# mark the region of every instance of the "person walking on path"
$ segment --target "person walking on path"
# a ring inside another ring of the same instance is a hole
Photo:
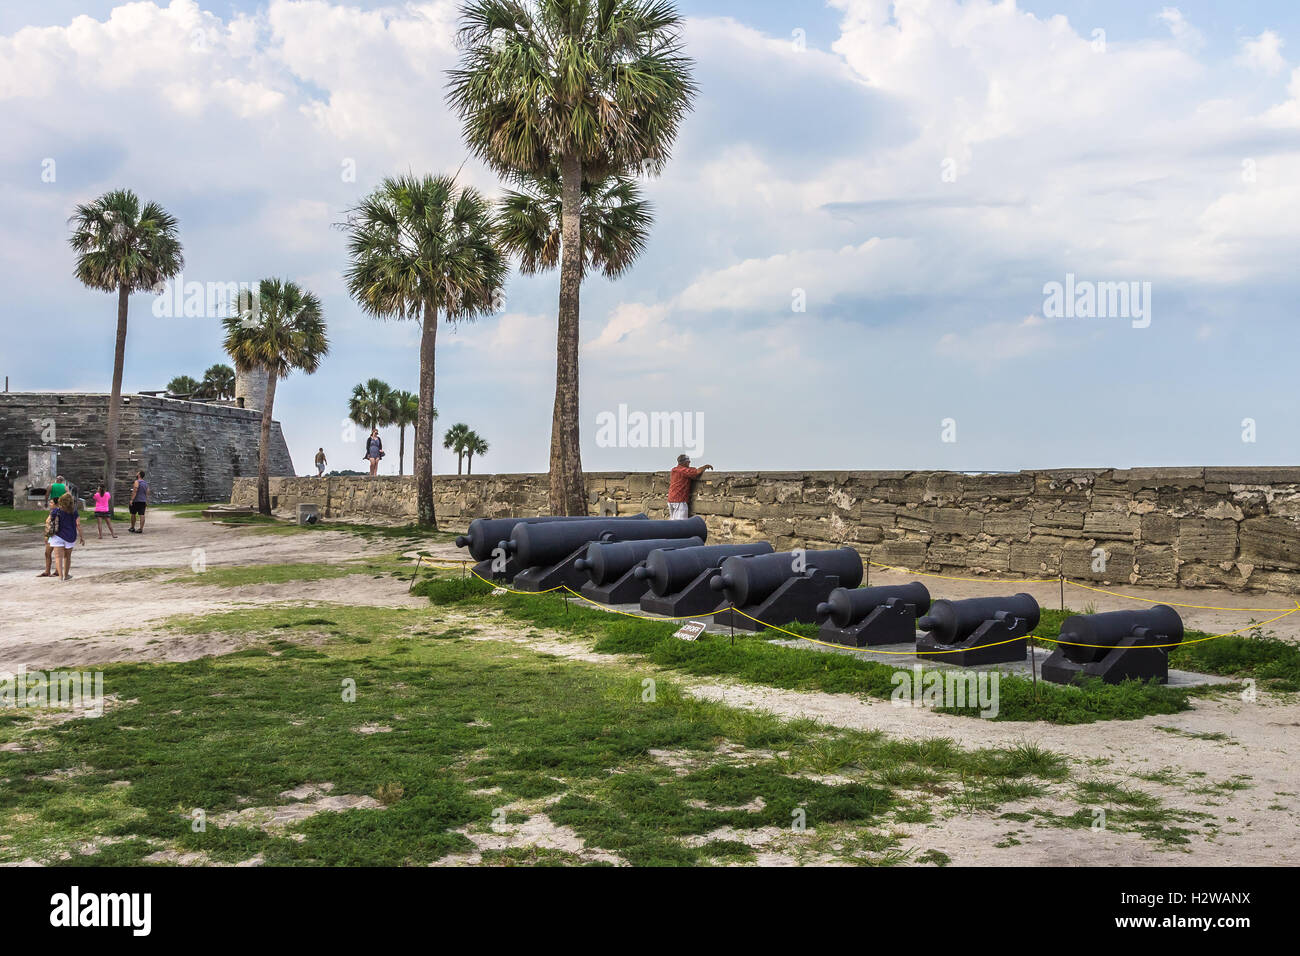
[[[691,460],[686,454],[680,454],[677,460],[677,465],[670,472],[670,481],[668,495],[669,518],[673,520],[686,520],[689,516],[689,502],[692,489],[692,483],[706,471],[714,468],[710,463],[697,468],[691,468]]]
[[[323,477],[327,464],[327,459],[322,446],[318,451],[315,457],[315,464],[317,468],[317,477]]]
[[[72,551],[78,542],[84,546],[85,540],[80,528],[79,514],[73,496],[66,492],[59,498],[58,507],[52,511],[49,520],[49,529],[52,533],[47,542],[53,548],[57,572],[61,580],[65,581],[71,577],[70,571]]]
[[[381,459],[384,455],[381,439],[377,427],[373,429],[366,443],[366,452],[363,457],[370,462],[370,475],[375,477]]]
[[[132,495],[129,507],[131,525],[128,530],[131,533],[143,534],[145,516],[148,500],[149,485],[145,477],[145,472],[142,470],[137,472],[137,476],[132,486]],[[136,526],[137,516],[139,521],[138,530]]]
[[[102,540],[103,527],[107,525],[110,534],[115,540],[116,534],[112,524],[111,501],[111,492],[107,492],[103,483],[98,485],[98,491],[93,495],[94,511],[99,540]]]

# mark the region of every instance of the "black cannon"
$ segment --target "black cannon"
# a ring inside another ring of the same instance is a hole
[[[1028,652],[1027,636],[1039,622],[1040,611],[1038,603],[1030,594],[1019,593],[1012,596],[934,601],[927,613],[916,622],[923,634],[917,636],[917,651],[938,662],[966,666],[1024,661]]]
[[[858,647],[914,642],[916,633],[916,617],[928,610],[931,600],[930,592],[920,581],[903,585],[857,588],[837,588],[816,610],[818,619],[822,621],[819,637],[824,641]]]
[[[728,610],[714,616],[715,622],[755,631],[762,630],[765,625],[778,626],[795,621],[814,622],[818,605],[827,601],[832,591],[840,587],[856,588],[863,579],[863,562],[854,548],[782,552],[765,555],[729,558],[723,562],[717,575],[712,578],[710,586],[723,595],[732,608],[743,610],[743,614]]]
[[[634,572],[652,551],[704,546],[704,539],[697,537],[676,539],[659,538],[633,541],[599,541],[588,544],[584,556],[574,562],[575,569],[586,572],[589,580],[581,586],[581,593],[591,600],[606,604],[618,604],[636,601],[647,591],[648,583],[646,579],[636,577]]]
[[[467,548],[471,557],[477,562],[473,570],[480,577],[488,579],[498,578],[510,582],[522,567],[503,550],[494,555],[501,542],[509,538],[515,526],[520,523],[570,522],[590,520],[599,520],[586,516],[539,516],[533,517],[478,518],[471,521],[466,534],[457,536],[455,543],[457,547]],[[643,513],[627,517],[635,519],[647,519],[647,515]]]
[[[545,591],[564,584],[577,591],[587,579],[586,573],[576,568],[574,563],[585,555],[587,545],[594,541],[629,541],[633,540],[699,538],[707,541],[707,528],[703,518],[697,516],[686,520],[634,520],[626,518],[599,518],[586,521],[536,524],[522,523],[515,526],[504,549],[523,569],[516,575],[514,584],[517,589],[529,591]]]
[[[1146,610],[1118,611],[1069,617],[1061,626],[1060,643],[1043,664],[1041,671],[1044,679],[1063,684],[1070,683],[1082,677],[1098,677],[1107,683],[1116,684],[1126,679],[1168,681],[1168,648],[1153,645],[1178,644],[1183,638],[1183,622],[1175,609],[1167,605],[1156,605]]]
[[[650,589],[639,600],[642,611],[676,617],[711,612],[721,604],[721,597],[709,587],[709,581],[724,560],[734,556],[771,554],[775,550],[767,541],[746,544],[709,546],[652,551],[641,565],[633,569],[634,578],[644,581]]]

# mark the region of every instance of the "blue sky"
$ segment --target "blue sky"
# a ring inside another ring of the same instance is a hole
[[[680,2],[701,93],[663,177],[645,182],[657,219],[646,254],[625,278],[583,287],[583,464],[590,470],[667,468],[677,451],[598,442],[599,416],[619,410],[678,412],[704,424],[697,457],[724,469],[1040,467],[1296,463],[1300,446],[1294,327],[1300,235],[1300,5],[1286,3],[849,0],[808,3]],[[0,6],[0,276],[7,289],[0,368],[14,388],[107,390],[115,303],[72,280],[65,221],[75,204],[120,184],[161,202],[181,219],[188,281],[222,283],[291,276],[322,295],[334,347],[319,373],[283,382],[276,404],[300,472],[322,444],[336,467],[358,466],[361,450],[341,428],[351,385],[373,376],[415,389],[417,327],[365,319],[342,288],[344,211],[387,173],[462,170],[465,181],[495,193],[497,178],[467,157],[456,121],[443,104],[443,73],[454,61],[455,3],[47,3]],[[511,277],[502,315],[439,334],[439,427],[463,420],[493,443],[482,470],[543,471],[549,444],[556,276]],[[133,298],[125,387],[148,390],[222,360],[217,319],[157,316],[153,296]],[[1072,275],[1079,282],[1150,287],[1149,323],[1123,315],[1049,316],[1043,289]],[[50,338],[35,330],[56,330],[64,362],[49,362]],[[454,460],[438,449],[436,468],[454,471]]]

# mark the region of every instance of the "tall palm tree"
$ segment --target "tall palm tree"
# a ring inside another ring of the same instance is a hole
[[[627,270],[645,246],[653,219],[652,205],[643,199],[638,184],[628,177],[610,176],[594,183],[584,179],[582,186],[581,248],[580,275],[584,278],[591,271],[600,271],[608,278],[616,278]],[[521,273],[534,274],[554,269],[560,262],[562,219],[561,185],[558,170],[545,176],[521,179],[521,190],[506,190],[498,205],[497,227],[502,246],[509,252],[519,256]]]
[[[493,312],[507,271],[505,258],[495,243],[490,202],[472,187],[457,187],[453,176],[403,176],[385,179],[378,189],[351,211],[348,224],[351,265],[345,275],[352,295],[367,312],[378,318],[416,319],[422,323],[419,396],[414,457],[419,524],[436,528],[432,471],[436,331],[439,312],[450,322],[469,320]]]
[[[235,370],[228,365],[220,363],[211,366],[205,371],[201,384],[201,392],[205,398],[218,401],[234,397],[236,378]]]
[[[472,474],[472,461],[475,454],[482,455],[486,454],[489,450],[489,443],[485,440],[474,431],[470,431],[466,439],[465,446],[465,450],[467,455],[466,470],[466,474]]]
[[[105,468],[103,478],[107,491],[114,493],[120,425],[121,392],[128,321],[128,301],[131,293],[154,289],[181,271],[184,261],[177,220],[156,202],[141,203],[137,195],[129,189],[117,189],[106,193],[89,203],[78,205],[69,221],[71,228],[70,245],[77,254],[75,273],[78,279],[89,288],[118,294],[118,305],[114,363],[105,445]]]
[[[397,390],[393,392],[393,400],[394,418],[392,423],[399,427],[399,475],[404,474],[404,441],[406,428],[418,423],[418,412],[419,398],[418,394],[407,391]],[[437,412],[435,407],[432,418],[437,419]],[[418,444],[418,436],[414,439]]]
[[[181,375],[173,378],[166,386],[166,390],[169,394],[177,396],[196,396],[201,390],[201,382],[187,375]]]
[[[465,423],[456,423],[445,432],[444,437],[443,447],[456,453],[458,457],[458,465],[457,474],[461,475],[463,471],[463,461],[469,437],[472,433]]]
[[[320,301],[316,295],[287,280],[265,279],[259,283],[255,298],[252,290],[240,290],[234,314],[222,320],[226,333],[224,345],[238,368],[245,371],[260,369],[267,372],[266,394],[262,412],[258,477],[258,501],[260,514],[271,515],[269,488],[269,454],[273,407],[278,380],[287,377],[295,368],[312,375],[328,351],[328,341]]]
[[[682,52],[679,36],[683,21],[666,0],[472,0],[462,11],[461,66],[450,73],[448,99],[463,119],[470,148],[499,172],[510,177],[546,177],[557,173],[560,186],[560,269],[555,396],[550,453],[550,506],[555,515],[588,513],[580,452],[578,342],[582,253],[583,181],[597,183],[612,175],[658,173],[667,161],[674,138],[695,94],[690,61]]]
[[[355,386],[349,401],[349,419],[367,430],[386,427],[393,423],[395,410],[393,397],[395,392],[388,384],[376,378],[372,378],[365,383]]]

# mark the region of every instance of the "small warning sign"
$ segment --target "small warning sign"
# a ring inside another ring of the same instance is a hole
[[[685,641],[695,641],[704,630],[707,623],[700,621],[689,621],[675,632],[674,636]]]

